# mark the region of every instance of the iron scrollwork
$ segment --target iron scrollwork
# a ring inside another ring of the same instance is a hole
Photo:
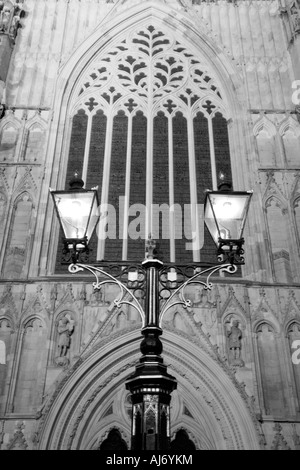
[[[94,266],[78,263],[69,265],[69,271],[73,274],[86,270],[93,274],[96,280],[93,284],[94,289],[100,289],[106,284],[114,284],[118,286],[119,290],[119,294],[114,301],[115,306],[119,308],[125,304],[129,305],[136,309],[140,314],[143,321],[143,327],[147,326],[147,317],[143,305],[146,293],[146,271],[143,266],[130,263],[125,261],[120,263],[104,262],[100,265]],[[201,285],[204,289],[211,290],[213,286],[211,279],[213,275],[219,272],[226,272],[233,275],[237,270],[237,266],[229,263],[211,266],[198,263],[190,265],[176,265],[171,263],[158,269],[160,310],[160,322],[165,312],[176,305],[182,305],[185,309],[192,306],[191,300],[187,299],[185,290],[188,285],[195,284]]]
[[[94,266],[78,263],[74,263],[68,266],[69,272],[73,274],[86,270],[90,272],[95,276],[96,280],[93,284],[93,289],[100,289],[106,284],[114,284],[119,287],[119,294],[114,301],[115,306],[119,308],[125,304],[129,305],[136,309],[140,314],[145,323],[145,316],[140,299],[144,297],[145,271],[142,267],[130,264],[125,266],[121,266],[115,263],[109,263],[98,266]],[[129,275],[134,272],[134,276]]]
[[[201,270],[202,268],[198,266],[195,270],[193,275],[188,277],[188,279],[183,282],[179,282],[179,287],[177,281],[174,281],[172,287],[172,282],[161,280],[162,288],[159,293],[163,299],[163,292],[167,297],[162,307],[160,318],[162,318],[166,311],[176,305],[181,305],[185,308],[192,307],[192,301],[186,298],[185,289],[188,285],[195,284],[202,286],[205,290],[211,290],[213,286],[211,278],[216,272],[226,272],[233,275],[237,270],[238,267],[229,263],[215,266],[211,266]],[[199,279],[201,275],[204,279]],[[172,269],[176,270],[176,267]]]

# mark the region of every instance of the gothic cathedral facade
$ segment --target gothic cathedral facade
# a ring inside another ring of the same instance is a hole
[[[88,189],[96,187],[102,204],[108,209],[104,237],[98,230],[91,242],[90,264],[99,260],[140,262],[144,259],[145,241],[150,232],[157,241],[162,261],[181,264],[216,261],[216,250],[200,215],[206,189],[217,189],[220,173],[231,178],[235,191],[254,190],[245,231],[245,263],[234,276],[219,275],[210,291],[195,285],[188,287],[189,307],[178,304],[167,310],[162,320],[163,360],[178,384],[171,401],[171,443],[178,449],[213,450],[300,449],[300,0],[0,0],[0,450],[130,449],[132,403],[124,384],[139,360],[141,317],[129,302],[117,308],[115,287],[108,284],[94,291],[90,275],[72,275],[62,256],[61,235],[49,189],[65,189],[74,172],[78,170]],[[233,357],[229,337],[234,327],[239,329],[239,357]]]

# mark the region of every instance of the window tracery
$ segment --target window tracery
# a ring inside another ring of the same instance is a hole
[[[80,172],[87,188],[98,186],[102,208],[108,205],[116,210],[118,220],[112,231],[107,218],[98,225],[98,232],[91,244],[96,260],[108,259],[138,260],[144,257],[144,242],[150,232],[155,239],[159,239],[160,249],[164,262],[205,261],[214,254],[214,245],[204,227],[201,210],[205,189],[217,189],[217,174],[221,171],[231,175],[226,108],[220,88],[209,65],[197,56],[171,33],[150,23],[128,33],[126,37],[105,51],[101,51],[82,75],[74,90],[74,99],[70,111],[73,121],[66,185],[76,170]],[[162,210],[162,204],[167,204],[169,209],[166,218]],[[162,218],[167,228],[162,230]]]

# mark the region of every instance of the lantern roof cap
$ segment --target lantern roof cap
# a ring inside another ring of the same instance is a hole
[[[218,185],[218,191],[232,191],[232,184],[231,180],[227,179],[228,180],[223,179]]]
[[[71,190],[82,190],[84,185],[84,181],[80,178],[78,172],[75,172],[74,176],[73,177],[69,182],[70,191]]]

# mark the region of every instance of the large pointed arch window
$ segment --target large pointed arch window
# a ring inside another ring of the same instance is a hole
[[[72,125],[66,180],[66,188],[75,170],[80,172],[87,188],[98,186],[103,217],[92,244],[94,260],[143,260],[145,240],[150,233],[159,243],[160,258],[164,261],[179,262],[206,261],[215,254],[215,248],[204,226],[202,215],[205,188],[216,189],[218,172],[224,172],[231,177],[226,108],[218,85],[208,64],[192,52],[173,35],[155,26],[147,24],[127,34],[121,41],[97,56],[78,82],[71,111]]]

